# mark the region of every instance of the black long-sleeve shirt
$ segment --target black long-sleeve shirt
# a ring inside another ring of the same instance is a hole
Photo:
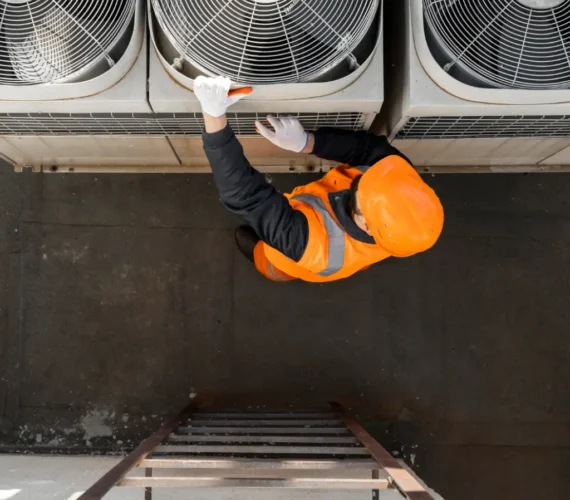
[[[307,220],[303,213],[292,208],[287,199],[265,180],[264,176],[253,168],[245,156],[241,145],[229,125],[224,129],[215,133],[203,133],[204,148],[211,165],[215,182],[219,191],[221,201],[229,211],[240,217],[255,230],[261,240],[295,261],[299,261],[303,255],[307,244],[309,231]],[[323,128],[314,132],[315,140],[313,154],[320,158],[354,166],[370,166],[390,155],[397,155],[407,159],[395,148],[389,144],[385,136],[377,136],[364,132],[357,132],[327,128]],[[351,235],[359,231],[349,215],[345,213],[339,217],[339,221]],[[362,231],[363,241],[367,241],[367,234]]]

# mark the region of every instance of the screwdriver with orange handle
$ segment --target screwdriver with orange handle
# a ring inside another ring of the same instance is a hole
[[[248,95],[253,91],[253,87],[249,86],[248,86],[240,88],[231,90],[228,93],[228,97],[239,95]]]
[[[195,79],[193,89],[195,94],[201,105],[203,113],[214,117],[219,117],[226,113],[227,109],[238,101],[252,92],[253,88],[249,86],[239,88],[231,89],[231,82],[229,78],[220,76],[216,77],[207,77],[200,75]]]

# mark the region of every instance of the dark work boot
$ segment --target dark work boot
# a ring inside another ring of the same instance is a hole
[[[237,246],[240,251],[249,261],[254,262],[254,249],[256,245],[260,240],[255,231],[251,227],[246,225],[242,225],[237,228],[234,233],[234,238]]]

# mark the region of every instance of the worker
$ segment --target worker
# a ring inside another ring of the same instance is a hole
[[[368,133],[325,128],[308,133],[296,118],[267,116],[271,129],[259,120],[255,122],[257,131],[276,146],[297,153],[309,154],[341,164],[316,181],[296,188],[289,194],[280,194],[248,161],[227,120],[226,111],[233,104],[252,91],[251,87],[230,91],[230,80],[222,77],[211,78],[200,76],[195,80],[194,92],[202,107],[205,125],[203,141],[222,203],[232,213],[247,222],[235,230],[235,240],[241,253],[251,261],[262,275],[275,282],[285,282],[298,279],[310,282],[327,282],[346,278],[388,257],[407,257],[429,249],[436,243],[442,231],[444,216],[442,205],[434,192],[421,178],[404,155],[388,143],[386,137]]]

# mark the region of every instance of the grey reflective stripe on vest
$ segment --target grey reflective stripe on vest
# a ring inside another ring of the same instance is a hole
[[[283,277],[278,274],[277,273],[274,266],[268,260],[267,265],[267,270],[269,274],[273,280],[282,282],[289,281],[289,280]]]
[[[355,168],[361,172],[364,173],[368,171],[371,167],[372,166],[356,166],[358,167],[353,167]]]
[[[300,201],[314,208],[322,217],[328,237],[328,245],[327,268],[318,273],[320,276],[327,277],[332,275],[339,271],[343,266],[344,262],[345,244],[345,232],[336,222],[326,208],[322,200],[316,196],[305,194],[293,196],[293,199]]]

